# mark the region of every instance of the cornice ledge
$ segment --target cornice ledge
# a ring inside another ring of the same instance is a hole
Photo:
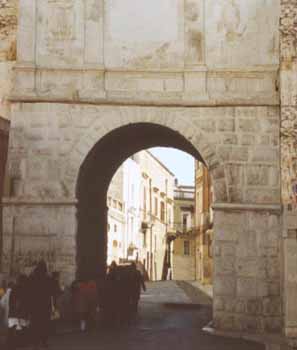
[[[18,198],[10,198],[4,197],[2,200],[2,206],[25,206],[23,205],[30,206],[35,206],[39,205],[46,206],[74,206],[78,203],[77,199],[73,198],[67,198],[47,199],[43,199],[33,198],[35,199],[25,198],[20,199]]]
[[[280,203],[270,204],[265,204],[245,203],[215,203],[212,205],[212,209],[216,211],[267,211],[281,213],[282,211],[282,206]]]

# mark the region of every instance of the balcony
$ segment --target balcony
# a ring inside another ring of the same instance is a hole
[[[171,236],[174,234],[176,238],[180,236],[196,236],[198,232],[198,228],[193,225],[189,226],[186,226],[181,223],[175,223],[170,226],[171,227],[167,230],[167,234]]]

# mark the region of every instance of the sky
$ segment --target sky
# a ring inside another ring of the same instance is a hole
[[[148,150],[161,161],[177,178],[180,185],[194,185],[194,158],[190,155],[182,151],[173,148],[156,147]]]

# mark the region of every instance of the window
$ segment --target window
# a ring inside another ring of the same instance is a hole
[[[115,223],[114,227],[114,231],[116,234],[117,230],[117,225]]]
[[[131,186],[131,197],[133,201],[134,199],[134,197],[135,187],[133,183]]]
[[[146,230],[144,230],[143,235],[143,243],[142,241],[143,245],[143,248],[146,248],[147,246],[147,235]]]
[[[189,240],[185,240],[184,243],[184,255],[189,256],[190,254],[190,242]]]
[[[162,200],[160,207],[160,218],[163,223],[165,220],[165,204]]]
[[[158,216],[158,199],[159,198],[155,197],[155,216]]]
[[[189,214],[183,214],[182,219],[182,228],[183,232],[186,232],[187,231],[188,215]]]
[[[113,247],[116,248],[118,247],[118,243],[115,239],[113,242]]]
[[[146,216],[147,212],[146,214],[147,209],[146,205],[147,199],[147,195],[146,188],[144,188],[143,193],[143,217],[145,221],[146,218]]]
[[[171,209],[169,206],[167,209],[167,221],[170,226],[172,224],[171,219]]]
[[[108,233],[110,230],[110,224],[108,224]]]

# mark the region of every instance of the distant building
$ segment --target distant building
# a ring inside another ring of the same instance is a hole
[[[196,279],[200,281],[204,284],[210,284],[212,280],[213,261],[212,254],[213,228],[213,212],[211,208],[213,192],[210,175],[206,167],[200,162],[196,161],[195,166],[195,225],[197,230],[196,251]]]
[[[125,259],[134,261],[138,260],[139,249],[141,248],[141,236],[140,232],[141,224],[140,214],[141,182],[141,167],[137,159],[137,155],[134,155],[125,161],[123,165],[124,176],[123,189],[124,198],[125,226],[123,245],[125,253]]]
[[[167,278],[167,232],[173,224],[173,203],[174,175],[155,157],[149,151],[142,151],[134,155],[124,162],[115,175],[111,183],[108,193],[108,206],[109,210],[108,219],[108,265],[113,260],[118,262],[127,261],[138,261],[148,277],[152,280],[159,280]],[[117,229],[115,233],[115,226]]]
[[[169,238],[169,243],[171,240],[171,265],[172,279],[177,280],[195,280],[196,272],[196,258],[195,254],[196,248],[196,234],[194,222],[195,217],[194,208],[194,204],[195,188],[192,186],[176,186],[174,193],[174,232]]]
[[[125,230],[125,216],[124,195],[123,191],[124,177],[124,169],[122,165],[118,170],[114,176],[109,188],[107,196],[108,216],[108,223],[107,260],[107,265],[114,261],[118,262],[126,257],[125,250],[125,244],[124,240]]]
[[[174,175],[155,157],[149,151],[143,151],[138,154],[142,173],[141,192],[142,199],[141,202],[141,211],[142,247],[140,250],[139,258],[146,270],[151,280],[161,280],[167,278],[168,269],[167,260],[167,232],[172,229],[173,221],[173,211],[174,179]]]

